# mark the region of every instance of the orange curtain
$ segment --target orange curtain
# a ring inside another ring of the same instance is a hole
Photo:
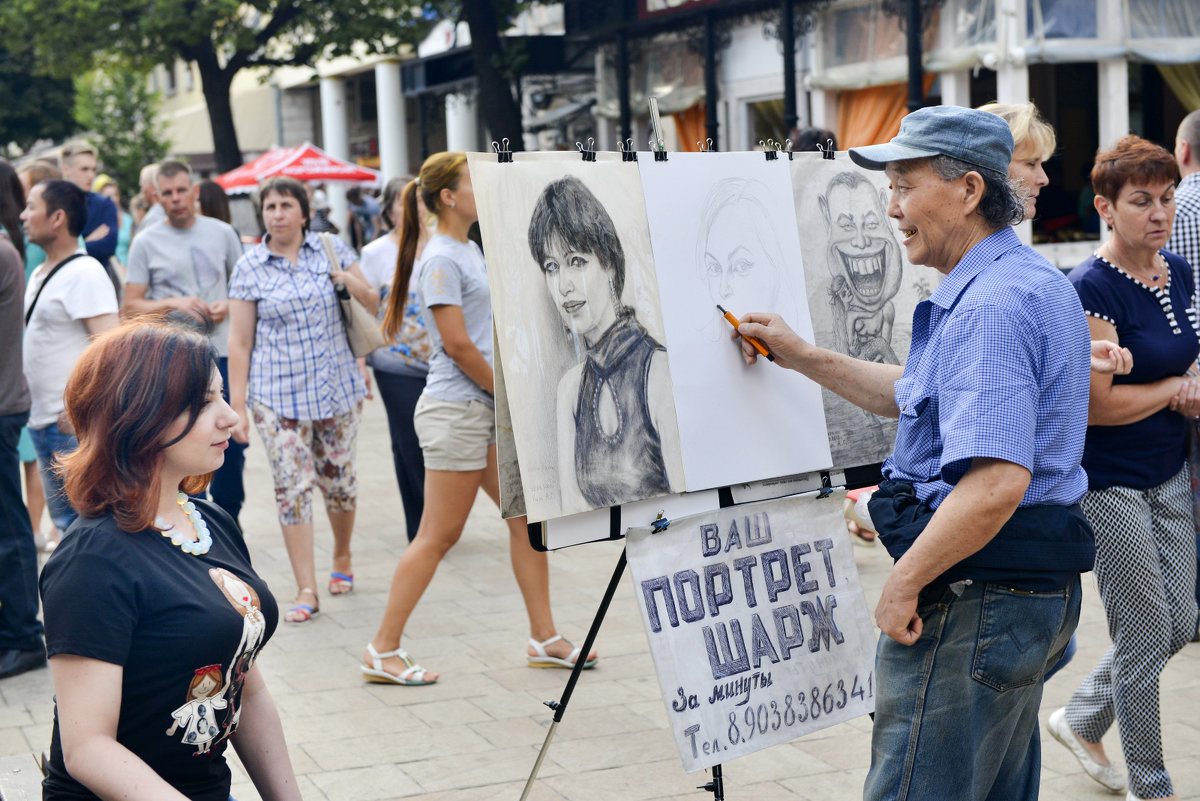
[[[898,133],[901,119],[907,112],[907,84],[896,83],[839,92],[837,103],[837,135],[839,147],[843,150],[855,147],[887,142]],[[923,80],[923,91],[927,94],[931,89],[936,76],[932,74],[925,74]]]
[[[696,152],[700,150],[698,143],[704,140],[706,136],[706,118],[704,102],[699,102],[682,112],[674,113],[671,116],[674,121],[679,142],[679,151],[684,152]]]

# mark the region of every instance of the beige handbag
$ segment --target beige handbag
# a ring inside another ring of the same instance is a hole
[[[379,321],[356,299],[352,295],[342,282],[336,282],[334,287],[346,335],[351,351],[356,358],[364,357],[380,347],[386,344]],[[332,271],[341,265],[329,233],[321,233],[320,237]]]

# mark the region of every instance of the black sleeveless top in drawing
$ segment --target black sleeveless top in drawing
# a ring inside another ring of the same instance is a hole
[[[589,352],[583,367],[575,412],[575,468],[578,485],[584,498],[596,508],[668,493],[669,489],[659,433],[654,427],[648,403],[648,375],[654,353],[665,350],[637,321],[631,311],[626,311]],[[617,425],[611,434],[605,433],[599,419],[600,401],[606,385],[616,405]]]

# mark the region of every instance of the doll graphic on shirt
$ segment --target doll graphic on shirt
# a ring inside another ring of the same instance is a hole
[[[189,685],[186,702],[171,713],[175,722],[166,731],[167,736],[174,736],[179,729],[184,728],[181,742],[196,747],[195,756],[208,753],[214,742],[222,734],[216,718],[217,711],[225,709],[228,704],[224,696],[223,676],[219,663],[197,669]]]
[[[209,575],[231,604],[243,617],[243,627],[240,641],[230,661],[231,668],[221,692],[224,700],[228,702],[230,714],[225,721],[221,738],[227,738],[236,731],[241,715],[241,695],[245,677],[253,665],[264,638],[266,626],[258,597],[254,589],[228,570],[221,568],[210,568]]]

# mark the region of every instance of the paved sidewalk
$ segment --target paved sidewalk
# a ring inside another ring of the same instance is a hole
[[[447,557],[409,625],[404,646],[442,679],[431,687],[381,686],[362,682],[357,666],[361,651],[376,627],[393,569],[405,543],[382,406],[369,401],[360,438],[360,512],[354,544],[356,591],[347,597],[322,597],[321,614],[308,625],[281,626],[259,661],[280,711],[305,800],[343,801],[418,798],[428,801],[518,799],[553,715],[541,702],[559,697],[568,672],[527,669],[523,657],[528,624],[508,563],[508,536],[493,505],[481,494],[461,542]],[[712,798],[695,788],[709,779],[706,773],[684,774],[673,746],[630,582],[626,575],[599,637],[600,664],[582,677],[530,797],[542,801],[650,801]],[[859,799],[869,759],[869,720],[865,717],[729,763],[724,769],[727,799],[841,801]],[[1200,799],[1200,645],[1190,645],[1170,663],[1162,681],[1162,716],[1167,763],[1181,798]],[[598,543],[551,554],[552,593],[559,630],[580,644],[619,555],[620,543]],[[254,561],[285,608],[295,591],[274,512],[261,443],[255,440],[247,454],[248,507],[242,515]],[[49,670],[0,681],[0,757],[48,749],[52,711]],[[1091,576],[1087,576],[1077,658],[1047,686],[1041,721],[1062,704],[1109,643]],[[1046,741],[1041,797],[1047,801],[1088,801],[1114,798],[1084,776],[1066,749]],[[879,547],[854,551],[872,609],[890,562]],[[318,565],[328,565],[331,540],[326,520],[317,520]],[[259,799],[236,762],[234,794],[240,801]],[[1115,727],[1104,740],[1110,754],[1121,759]]]

